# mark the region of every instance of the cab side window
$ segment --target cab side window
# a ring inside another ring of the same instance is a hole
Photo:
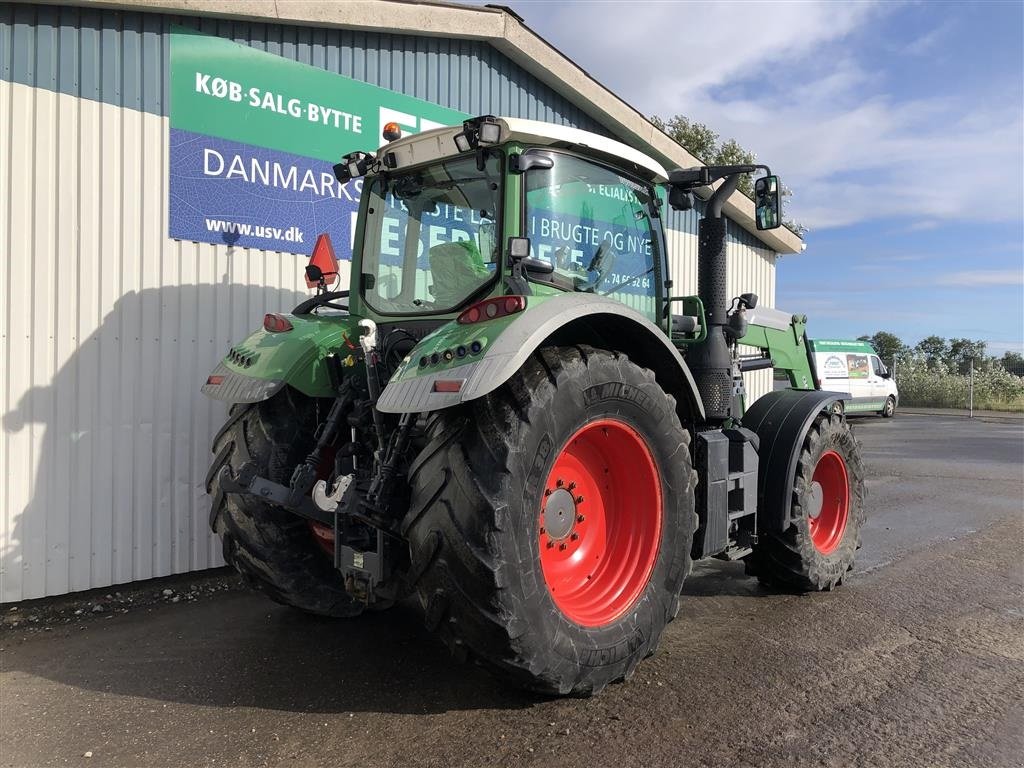
[[[525,231],[531,239],[532,257],[551,263],[560,284],[571,290],[608,296],[636,309],[656,323],[659,319],[657,286],[663,256],[660,252],[660,223],[654,214],[657,202],[652,188],[593,161],[552,151],[553,167],[549,169],[534,169],[527,172],[525,190]]]
[[[871,358],[873,369],[874,374],[879,377],[883,377],[887,374],[887,370],[878,357],[872,356]]]

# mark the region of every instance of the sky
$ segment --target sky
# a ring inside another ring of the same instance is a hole
[[[552,0],[506,0],[534,30],[644,115],[683,115],[707,124],[724,138],[734,138],[772,168],[794,192],[787,214],[808,228],[804,254],[783,256],[778,262],[776,306],[809,315],[809,334],[815,337],[854,337],[886,329],[911,344],[930,334],[985,340],[992,355],[1024,347],[1024,3],[862,2],[556,2]]]

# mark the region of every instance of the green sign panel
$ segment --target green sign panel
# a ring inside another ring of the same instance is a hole
[[[171,170],[170,237],[308,254],[317,235],[327,231],[341,256],[350,254],[351,218],[357,206],[361,183],[337,184],[330,166],[344,154],[357,150],[374,151],[383,143],[382,128],[387,122],[398,122],[405,134],[461,123],[468,115],[415,98],[177,26],[171,33]]]

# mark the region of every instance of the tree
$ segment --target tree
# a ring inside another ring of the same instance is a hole
[[[666,121],[656,116],[650,118],[651,123],[664,132],[690,152],[696,158],[707,165],[738,165],[753,164],[757,162],[756,154],[743,148],[733,137],[721,143],[719,134],[706,125],[690,119],[682,115],[677,115]],[[753,180],[749,174],[745,174],[740,178],[737,188],[749,197],[753,197]],[[797,222],[784,217],[784,225],[800,236],[808,229]],[[784,213],[792,193],[791,189],[783,184],[781,189],[782,205]]]
[[[948,364],[962,373],[966,373],[970,369],[972,362],[976,368],[986,357],[986,342],[980,340],[976,341],[964,338],[954,338],[949,341]]]
[[[901,339],[891,332],[880,331],[871,336],[861,336],[860,339],[869,342],[874,348],[882,361],[887,367],[892,368],[894,359],[905,355],[910,352],[909,347],[903,343]]]
[[[696,158],[707,164],[713,163],[718,150],[719,135],[711,129],[707,125],[693,121],[681,115],[676,115],[666,122],[656,116],[651,118],[652,123],[684,147]]]
[[[1019,353],[1011,351],[1006,351],[1000,361],[1000,365],[1007,371],[1019,376],[1024,376],[1024,356]]]
[[[949,346],[945,338],[933,335],[921,340],[915,347],[915,351],[920,353],[925,357],[928,368],[934,368],[938,363],[946,361],[949,357]]]
[[[720,165],[746,165],[756,163],[756,155],[744,149],[732,138],[720,145],[715,155],[714,163]],[[749,197],[753,197],[753,182],[749,174],[744,174],[740,178],[737,188]]]

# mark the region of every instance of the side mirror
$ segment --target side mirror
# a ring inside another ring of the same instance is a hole
[[[756,180],[754,187],[755,217],[757,230],[768,230],[777,228],[781,225],[780,206],[780,184],[777,176],[769,175]]]
[[[305,267],[305,273],[307,282],[314,285],[319,283],[323,279],[324,275],[320,267],[314,264],[310,264]]]

